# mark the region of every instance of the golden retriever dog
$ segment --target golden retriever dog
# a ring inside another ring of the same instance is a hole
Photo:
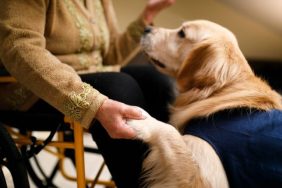
[[[137,133],[137,138],[142,140],[150,145],[151,150],[148,156],[143,162],[144,176],[146,180],[144,186],[152,188],[175,188],[202,187],[223,188],[231,186],[226,171],[220,158],[214,148],[208,142],[201,138],[193,135],[188,134],[182,135],[183,131],[190,121],[196,118],[206,118],[221,111],[228,109],[236,109],[240,108],[249,109],[253,109],[266,112],[275,109],[282,110],[281,96],[276,92],[264,81],[256,76],[248,64],[238,45],[237,39],[231,31],[215,23],[204,20],[196,20],[183,23],[179,28],[175,29],[156,28],[152,27],[145,30],[145,33],[141,41],[141,45],[146,54],[151,58],[158,70],[175,78],[176,82],[176,89],[178,93],[174,102],[171,106],[171,115],[169,124],[158,121],[147,114],[147,118],[143,120],[128,120],[128,124],[132,126]]]

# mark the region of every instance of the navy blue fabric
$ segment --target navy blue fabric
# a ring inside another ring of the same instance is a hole
[[[237,109],[235,110],[218,112],[208,118],[196,119],[192,120],[186,127],[184,133],[197,136],[207,141],[215,150],[222,162],[231,188],[266,188],[282,188],[282,111],[277,110],[273,110],[266,112],[260,111],[241,110]]]

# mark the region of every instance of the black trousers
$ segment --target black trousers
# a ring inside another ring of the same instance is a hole
[[[139,106],[147,111],[152,116],[162,121],[167,121],[169,115],[168,108],[168,103],[173,99],[172,82],[169,78],[155,70],[153,66],[147,64],[143,65],[132,65],[124,67],[119,73],[112,72],[81,75],[82,80],[88,83],[105,95],[112,99],[131,105]],[[136,140],[111,139],[100,123],[96,121],[91,127],[90,130],[91,134],[103,156],[111,174],[118,188],[135,188],[139,187],[141,181],[140,176],[142,166],[142,162],[148,151],[148,146],[140,141]],[[42,101],[38,101],[30,110],[33,111],[38,111],[47,110],[54,113],[59,113],[54,109]]]

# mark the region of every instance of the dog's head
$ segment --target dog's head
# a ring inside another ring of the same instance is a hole
[[[142,47],[160,71],[176,78],[179,94],[173,104],[172,109],[171,123],[179,128],[192,118],[196,117],[207,116],[220,110],[227,109],[245,107],[264,110],[275,109],[282,109],[281,96],[270,88],[264,81],[256,77],[239,48],[236,38],[232,32],[225,28],[215,23],[204,20],[197,20],[183,23],[179,28],[175,29],[153,28],[147,28],[141,42]]]
[[[234,78],[235,74],[245,72],[252,74],[252,72],[240,50],[236,39],[232,32],[225,28],[215,23],[204,20],[197,20],[183,23],[179,28],[175,29],[154,28],[152,27],[146,29],[141,41],[142,47],[152,60],[152,61],[160,71],[176,78],[180,91],[186,91],[192,88],[196,88],[201,89],[208,86],[217,85],[230,79]],[[243,69],[245,70],[238,71],[238,69]]]

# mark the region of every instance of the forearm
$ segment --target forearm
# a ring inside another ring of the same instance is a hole
[[[170,6],[175,3],[176,0],[148,0],[146,5],[142,13],[141,12],[141,17],[146,24],[149,25],[153,23],[153,21],[158,14],[164,9]]]
[[[126,63],[125,61],[130,55],[132,53],[137,49],[139,48],[140,40],[144,30],[146,26],[146,24],[141,17],[139,17],[129,25],[123,33],[116,33],[114,37],[113,35],[112,38],[109,50],[107,55],[104,60],[105,64],[121,64]]]
[[[63,113],[83,123],[83,126],[87,128],[95,116],[96,112],[106,97],[93,88],[82,81],[73,68],[61,62],[45,48],[45,38],[44,38],[46,5],[44,0],[40,1],[3,0],[0,9],[0,54],[1,60],[8,71],[25,87]],[[10,7],[8,12],[6,7]],[[20,11],[21,17],[19,15]]]
[[[83,123],[83,126],[87,127],[95,116],[97,110],[105,98],[104,96],[87,84],[82,82],[76,72],[70,67],[58,61],[56,58],[46,51],[37,47],[30,46],[25,43],[24,46],[20,45],[9,52],[5,49],[6,55],[2,55],[4,64],[8,71],[23,85],[30,90],[36,95],[49,103],[63,113]]]
[[[172,5],[176,0],[148,0],[145,7],[136,21],[135,21],[129,25],[126,30],[123,34],[119,34],[116,28],[116,23],[115,19],[109,21],[109,17],[114,17],[116,16],[113,14],[109,16],[113,10],[111,9],[107,9],[108,11],[107,15],[110,30],[112,34],[111,39],[110,49],[105,59],[105,63],[108,64],[116,63],[119,64],[123,63],[128,56],[137,48],[139,47],[140,39],[146,26],[152,24],[154,19],[158,15],[160,11]]]

